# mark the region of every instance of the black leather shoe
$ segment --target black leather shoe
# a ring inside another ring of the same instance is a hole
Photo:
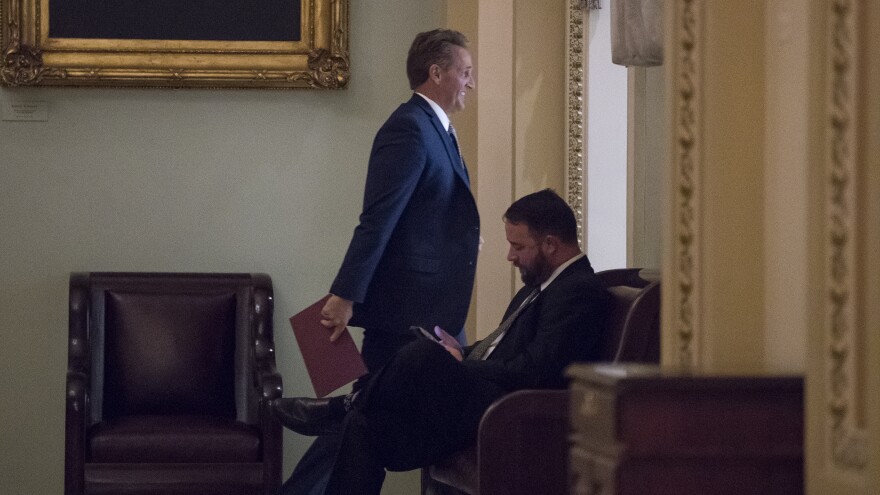
[[[278,398],[273,401],[272,406],[275,415],[283,426],[297,433],[308,436],[316,436],[340,433],[344,414],[341,408],[330,407],[332,398],[319,399],[311,398]]]

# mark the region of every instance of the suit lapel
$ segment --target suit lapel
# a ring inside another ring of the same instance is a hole
[[[468,175],[463,163],[459,164],[459,154],[448,132],[444,127],[434,111],[425,99],[414,93],[410,101],[420,107],[426,113],[444,145],[448,158],[449,165],[455,174],[470,188],[470,184]]]
[[[587,269],[592,270],[587,256],[583,256],[564,269],[538,298],[523,309],[517,317],[511,324],[505,336],[498,345],[489,358],[498,353],[497,357],[506,356],[506,347],[511,346],[516,339],[517,334],[521,331],[521,323],[530,319],[531,312],[536,311],[541,302],[540,298],[544,296],[544,292],[551,291],[553,286],[573,273],[577,270]],[[523,287],[514,297],[512,302],[505,313],[505,317],[515,310],[533,289],[530,287]],[[509,346],[504,346],[506,341]],[[585,267],[581,266],[584,264],[588,265]]]
[[[536,306],[536,301],[540,298],[540,294],[535,300],[530,301],[519,313],[514,321],[510,322],[510,325],[504,336],[492,352],[487,359],[508,358],[507,350],[515,340],[520,330],[521,323],[527,319],[529,313],[533,311]],[[508,318],[512,313],[518,310],[528,296],[535,289],[532,287],[524,286],[518,292],[512,300],[504,314],[502,322]]]

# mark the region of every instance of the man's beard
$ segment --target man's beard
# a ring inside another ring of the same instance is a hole
[[[548,279],[551,273],[549,265],[546,258],[541,251],[539,252],[530,267],[519,266],[522,281],[525,285],[536,288]]]

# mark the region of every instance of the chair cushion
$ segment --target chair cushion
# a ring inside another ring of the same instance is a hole
[[[159,462],[163,463],[186,462],[190,463],[231,462],[259,462],[261,458],[261,442],[257,428],[230,419],[201,416],[131,416],[105,421],[92,427],[89,433],[89,462]]]

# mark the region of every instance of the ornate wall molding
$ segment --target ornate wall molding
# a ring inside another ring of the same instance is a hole
[[[700,230],[701,192],[701,159],[700,132],[703,124],[701,99],[702,69],[703,6],[701,0],[676,0],[673,5],[672,53],[668,59],[672,64],[673,86],[671,93],[673,104],[673,123],[672,164],[671,215],[674,232],[672,243],[672,273],[674,280],[666,293],[673,296],[672,304],[665,306],[672,309],[672,316],[665,321],[672,321],[673,330],[670,336],[674,341],[663,344],[670,346],[674,364],[690,370],[698,364],[699,275],[702,240]]]
[[[568,203],[576,213],[579,244],[584,249],[586,245],[584,219],[584,161],[585,129],[584,125],[585,105],[584,54],[585,6],[581,0],[569,0],[567,15],[566,73],[567,83],[567,132],[566,136],[567,152],[567,169],[566,182]]]
[[[866,433],[859,428],[857,417],[859,380],[858,365],[859,300],[856,277],[865,271],[858,254],[859,228],[859,199],[856,184],[861,162],[857,143],[859,128],[859,75],[861,71],[858,41],[860,37],[858,26],[859,3],[852,0],[829,0],[826,7],[828,11],[826,113],[825,119],[826,149],[824,177],[825,196],[824,241],[825,246],[824,331],[827,347],[824,351],[827,412],[828,463],[838,474],[863,472],[868,464],[868,445]]]
[[[7,5],[0,6],[0,30],[3,34],[0,39],[3,49],[0,70],[0,83],[11,86],[33,85],[37,83],[47,74],[59,76],[58,71],[47,70],[43,65],[41,50],[23,42],[22,35],[22,12],[21,5],[17,2],[12,2]]]

